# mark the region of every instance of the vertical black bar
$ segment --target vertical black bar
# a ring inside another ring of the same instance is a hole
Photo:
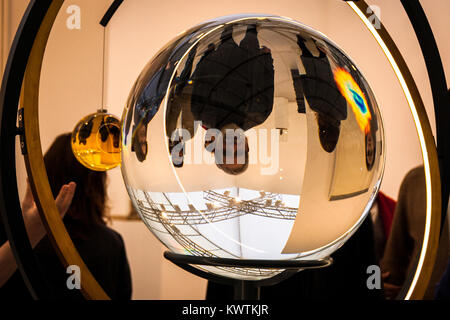
[[[442,197],[442,209],[441,232],[443,227],[447,210],[449,194],[450,164],[450,101],[445,74],[440,54],[432,30],[425,13],[419,1],[420,0],[400,0],[410,20],[421,48],[427,69],[432,92],[436,122],[437,150],[440,168]]]
[[[36,37],[46,13],[50,6],[52,0],[31,0],[21,22],[11,47],[2,82],[0,94],[0,174],[0,210],[4,226],[19,269],[33,299],[49,297],[49,290],[39,269],[28,238],[23,220],[18,191],[16,177],[15,152],[16,127],[17,113],[21,89],[26,66]]]
[[[256,286],[252,281],[241,280],[243,281],[236,281],[234,285],[234,299],[237,300],[260,300],[260,288],[257,284]]]

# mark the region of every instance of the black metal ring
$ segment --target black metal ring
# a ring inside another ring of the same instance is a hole
[[[5,69],[0,92],[0,112],[1,116],[0,139],[0,210],[6,232],[19,269],[22,275],[24,282],[33,298],[51,297],[49,289],[35,259],[30,242],[28,238],[23,219],[18,191],[16,178],[15,139],[17,131],[16,125],[17,113],[22,83],[25,71],[34,41],[46,14],[51,4],[52,0],[31,0],[20,24],[12,45]]]
[[[449,138],[450,134],[450,99],[444,69],[438,47],[430,25],[421,4],[418,0],[400,0],[408,16],[413,27],[425,61],[432,93],[435,115],[436,131],[437,149],[440,168],[441,182],[442,206],[441,233],[442,233],[446,215],[449,195],[450,163],[450,142]]]

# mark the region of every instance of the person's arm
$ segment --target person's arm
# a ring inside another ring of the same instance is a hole
[[[28,185],[25,197],[22,203],[22,211],[25,225],[30,242],[33,248],[35,247],[44,236],[46,232],[41,220],[29,186]],[[9,240],[0,247],[0,288],[4,285],[17,269],[17,265],[9,242]],[[64,215],[70,206],[75,190],[76,184],[72,182],[62,187],[55,201],[61,216],[65,216]]]

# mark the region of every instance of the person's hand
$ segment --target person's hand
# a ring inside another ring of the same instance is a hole
[[[390,272],[389,271],[387,272],[382,273],[383,286],[384,292],[386,299],[392,300],[396,298],[398,295],[402,287],[402,286],[392,284],[388,282],[386,282],[389,276],[390,276]]]
[[[56,205],[61,216],[63,218],[70,206],[75,192],[76,186],[75,182],[70,182],[69,184],[63,185],[55,200]]]
[[[30,187],[28,183],[25,196],[22,202],[22,211],[27,232],[31,242],[33,246],[39,242],[45,234],[45,230],[43,226],[35,203],[33,197]],[[69,208],[73,198],[75,192],[76,184],[73,182],[70,183],[62,186],[56,199],[55,200],[56,205],[62,218]]]

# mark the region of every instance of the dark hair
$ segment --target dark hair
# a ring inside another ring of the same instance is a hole
[[[222,164],[217,164],[218,169],[219,168],[226,173],[232,175],[238,175],[244,172],[248,169],[249,164],[250,163],[246,162],[239,167],[238,168],[232,169]]]
[[[65,184],[72,182],[76,182],[76,190],[71,205],[66,214],[64,220],[69,230],[72,229],[75,236],[82,236],[84,231],[96,226],[105,225],[106,197],[106,173],[88,169],[78,162],[72,151],[71,144],[71,133],[66,133],[57,137],[44,156],[44,160],[51,189],[55,199],[61,187]]]
[[[340,121],[333,118],[323,113],[318,112],[320,113],[316,113],[316,117],[318,122],[319,135],[319,139],[322,147],[326,152],[330,153],[334,151],[336,147],[339,138],[340,132]]]
[[[248,152],[245,152],[245,162],[240,166],[236,168],[233,168],[233,169],[223,164],[217,163],[216,164],[217,167],[226,173],[232,175],[238,175],[244,172],[248,169],[249,163],[249,157]]]

